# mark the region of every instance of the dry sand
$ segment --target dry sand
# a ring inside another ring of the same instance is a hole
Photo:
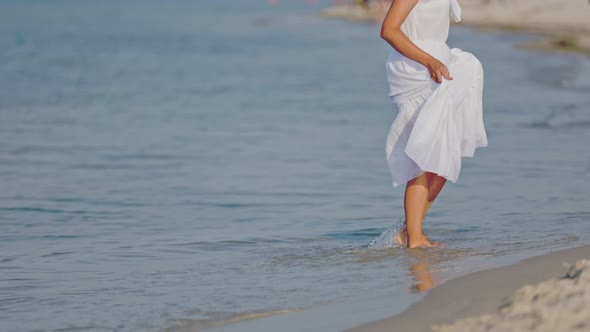
[[[459,0],[463,10],[462,23],[479,27],[541,34],[548,37],[540,41],[523,45],[528,48],[543,50],[562,50],[575,51],[590,54],[590,5],[589,0]],[[355,6],[337,6],[324,10],[321,15],[327,17],[333,17],[364,21],[375,21],[380,22],[383,16],[385,7],[378,1],[373,1],[374,5],[368,10]]]
[[[469,274],[452,280],[431,290],[424,299],[413,305],[402,314],[376,322],[363,325],[348,331],[385,332],[405,331],[420,332],[433,331],[437,332],[470,331],[590,331],[590,261],[580,261],[572,268],[565,264],[573,264],[582,259],[590,258],[590,246],[584,246],[528,259],[519,264]],[[543,282],[535,286],[524,286],[537,284]]]
[[[495,314],[460,320],[448,325],[435,326],[432,331],[439,332],[484,331],[535,331],[539,332],[570,331],[590,331],[590,260],[580,260],[561,278],[554,278],[534,286],[530,285],[520,288],[500,307],[500,311]]]

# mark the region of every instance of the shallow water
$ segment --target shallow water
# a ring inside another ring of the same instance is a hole
[[[590,163],[590,62],[581,56],[530,53],[513,48],[514,43],[532,38],[454,28],[449,44],[474,52],[485,66],[485,120],[490,146],[476,151],[475,159],[466,159],[458,183],[446,186],[425,221],[425,233],[447,244],[444,250],[410,252],[402,249],[368,250],[369,243],[402,219],[403,188],[392,188],[385,161],[385,135],[396,114],[387,97],[384,68],[388,50],[376,26],[320,19],[314,14],[324,3],[314,7],[292,0],[270,7],[263,1],[108,1],[0,1],[0,256],[0,317],[2,331],[58,330],[127,331],[196,328],[294,309],[354,313],[336,321],[315,316],[306,328],[333,330],[389,315],[419,298],[418,292],[454,276],[552,250],[588,243],[590,211],[587,203]],[[245,332],[256,320],[233,327]]]

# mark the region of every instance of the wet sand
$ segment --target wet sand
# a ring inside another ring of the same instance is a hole
[[[444,284],[431,290],[424,298],[399,315],[348,330],[352,332],[411,331],[433,331],[441,332],[464,331],[506,331],[510,330],[535,331],[555,330],[555,324],[561,324],[561,320],[575,323],[582,330],[589,327],[590,311],[582,309],[590,305],[590,262],[580,263],[575,268],[571,268],[578,260],[590,258],[590,245],[551,253],[527,259],[518,264],[473,273],[451,280]],[[568,274],[570,278],[562,278]]]

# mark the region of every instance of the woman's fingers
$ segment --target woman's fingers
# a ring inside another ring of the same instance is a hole
[[[431,77],[434,81],[438,83],[442,83],[442,79],[451,80],[453,79],[448,70],[445,66],[443,66],[438,69],[432,71],[431,73]]]
[[[448,80],[452,80],[453,79],[449,72],[447,67],[445,66],[444,65],[441,69],[441,73],[444,78]]]
[[[435,70],[431,72],[431,77],[435,82],[440,83],[442,82],[442,74],[437,70]]]

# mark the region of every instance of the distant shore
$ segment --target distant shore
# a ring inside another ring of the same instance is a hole
[[[463,10],[462,23],[486,29],[492,29],[539,34],[547,37],[534,42],[520,44],[523,48],[544,51],[571,51],[590,55],[590,3],[586,0],[573,0],[565,2],[558,0],[522,0],[518,1],[496,0],[459,0]],[[382,5],[374,4],[367,9],[359,6],[345,5],[330,7],[319,13],[324,17],[337,18],[368,22],[380,22],[386,10]]]
[[[590,305],[590,260],[590,245],[587,245],[527,259],[516,265],[491,269],[473,273],[459,277],[433,289],[424,298],[399,315],[352,329],[348,332],[376,332],[395,331],[436,332],[483,331],[554,331],[553,327],[560,326],[569,331],[572,326],[582,326],[589,329],[590,313],[587,309]]]

